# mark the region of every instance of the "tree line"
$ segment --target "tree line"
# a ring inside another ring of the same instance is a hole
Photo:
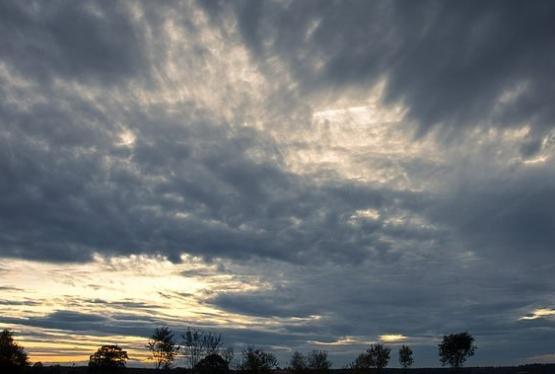
[[[198,329],[190,328],[178,338],[167,326],[155,329],[145,346],[156,369],[171,369],[181,354],[193,374],[229,374],[235,354],[231,347],[224,347],[221,335]],[[445,335],[438,347],[438,354],[442,366],[448,365],[456,369],[460,368],[469,357],[473,356],[477,348],[474,344],[474,337],[467,332]],[[290,374],[325,374],[331,369],[332,365],[327,352],[322,350],[314,350],[306,354],[294,351],[286,369]],[[242,373],[249,374],[267,374],[278,368],[278,361],[274,354],[255,347],[249,346],[242,351],[240,361],[233,368]],[[102,345],[89,359],[88,367],[91,372],[115,372],[126,367],[129,358],[127,352],[118,345]],[[354,374],[365,373],[372,369],[379,374],[389,363],[392,349],[382,344],[372,344],[346,367]],[[16,343],[10,330],[4,329],[0,334],[0,370],[8,369],[13,372],[30,365],[23,347]],[[414,364],[413,350],[407,345],[402,345],[398,351],[398,363],[406,370]],[[42,367],[42,363],[38,362],[32,366]]]

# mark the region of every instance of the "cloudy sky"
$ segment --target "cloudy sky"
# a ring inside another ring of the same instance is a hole
[[[293,350],[327,349],[336,367],[342,367],[373,342],[391,345],[395,366],[397,345],[412,345],[417,366],[438,366],[437,343],[444,334],[468,330],[480,346],[471,365],[501,365],[555,361],[555,22],[555,3],[548,1],[330,1],[47,1],[0,1],[0,328],[12,328],[34,362],[82,362],[101,344],[119,343],[129,351],[135,365],[145,364],[144,342],[156,326],[167,325],[179,332],[191,325],[223,333],[224,342],[238,350],[250,343],[275,352],[284,367]]]

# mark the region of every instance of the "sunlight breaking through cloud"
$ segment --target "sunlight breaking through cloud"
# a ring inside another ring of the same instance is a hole
[[[408,338],[405,336],[401,334],[385,334],[379,336],[379,340],[385,343],[399,343],[407,340]]]
[[[534,356],[549,361],[555,338],[552,307],[555,287],[553,252],[555,212],[555,122],[553,72],[553,23],[555,5],[548,2],[417,2],[377,1],[341,2],[298,1],[236,2],[178,0],[170,2],[24,2],[5,0],[0,6],[0,325],[14,329],[34,361],[84,361],[100,343],[122,343],[132,355],[134,365],[144,364],[144,342],[155,326],[168,325],[180,334],[189,325],[218,332],[238,351],[248,345],[261,345],[277,354],[283,365],[292,350],[328,349],[335,368],[348,363],[371,343],[414,345],[418,366],[437,366],[437,339],[447,333],[467,330],[479,337],[480,349],[472,364],[515,364]]]
[[[554,316],[555,316],[555,309],[547,308],[538,308],[533,310],[530,314],[520,317],[520,320],[532,320]]]

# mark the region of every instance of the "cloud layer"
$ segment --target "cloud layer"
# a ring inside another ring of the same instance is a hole
[[[555,174],[552,164],[555,150],[553,66],[554,6],[546,2],[417,2],[235,2],[108,3],[14,2],[0,4],[0,233],[1,277],[22,260],[40,266],[66,266],[75,283],[88,290],[107,287],[89,282],[89,270],[80,269],[104,259],[151,258],[150,265],[177,281],[177,287],[165,286],[146,300],[125,298],[121,292],[105,288],[106,294],[120,295],[109,300],[98,294],[83,308],[63,297],[39,309],[28,278],[8,284],[24,291],[19,299],[9,298],[9,288],[0,288],[6,324],[83,333],[98,331],[114,335],[145,336],[153,323],[184,327],[179,315],[158,315],[184,297],[195,301],[182,307],[186,322],[223,330],[233,342],[267,344],[286,358],[289,349],[333,348],[338,367],[379,336],[402,335],[416,347],[418,365],[435,365],[435,340],[444,333],[468,329],[477,336],[481,352],[475,361],[489,364],[522,362],[529,357],[554,354],[547,347],[554,329],[552,314],[538,315],[535,311],[553,309],[553,244],[555,240]],[[214,282],[202,289],[187,289],[187,280],[195,273]],[[186,268],[191,256],[208,265],[211,270]],[[135,313],[136,320],[112,313],[115,305]],[[123,272],[119,265],[106,272],[105,279]],[[222,276],[238,280],[223,284]]]

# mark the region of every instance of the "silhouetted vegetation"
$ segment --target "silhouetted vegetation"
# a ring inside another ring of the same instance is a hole
[[[351,364],[351,369],[356,372],[361,372],[366,371],[371,368],[375,368],[378,373],[387,366],[389,361],[391,349],[386,347],[381,344],[375,344],[370,346],[370,348],[358,356],[353,364]]]
[[[231,365],[232,362],[234,357],[234,349],[231,347],[227,347],[227,348],[220,351],[220,356],[229,364],[227,365]]]
[[[195,372],[199,374],[229,374],[229,363],[222,357],[218,353],[213,353],[208,355],[199,361],[195,367]]]
[[[167,369],[171,368],[177,354],[179,347],[174,340],[174,335],[169,328],[166,327],[156,328],[146,347],[151,353],[151,357],[155,362],[157,369]]]
[[[229,363],[232,358],[232,353],[230,360],[229,355],[229,351],[225,352],[227,357],[222,357],[219,352],[223,345],[221,335],[197,329],[188,328],[185,334],[182,335],[184,351],[185,356],[187,357],[191,368],[192,368],[194,372],[197,365],[202,358],[212,355],[217,355]]]
[[[239,366],[239,370],[243,373],[248,374],[268,374],[278,366],[278,362],[275,356],[271,353],[263,351],[263,350],[251,347],[249,347],[242,352],[242,360]]]
[[[551,374],[555,373],[555,364],[536,364],[532,365],[527,365],[511,367],[467,367],[459,369],[459,373],[464,374]],[[88,374],[88,367],[84,366],[80,367],[64,366],[57,365],[53,366],[46,365],[42,368],[34,368],[29,366],[24,369],[24,373],[41,374]],[[392,368],[384,368],[381,374],[448,374],[452,372],[452,368],[412,368],[406,369]],[[151,368],[128,368],[122,369],[122,373],[131,374],[154,374],[161,371]],[[330,374],[351,374],[350,369],[330,369]],[[189,369],[179,368],[174,368],[167,373],[184,374],[189,373]],[[374,374],[376,369],[370,369],[364,374]],[[9,374],[14,373],[11,371],[2,371],[1,374]],[[283,374],[283,371],[277,370],[272,374]],[[233,373],[230,369],[230,374]]]
[[[307,364],[308,368],[313,372],[318,374],[322,373],[327,373],[332,365],[331,361],[328,359],[328,355],[326,351],[313,350],[313,351],[309,353],[307,361],[308,365]]]
[[[28,358],[23,348],[16,343],[13,337],[13,333],[9,329],[4,329],[0,334],[0,369],[4,372],[15,372],[28,365]]]
[[[412,349],[408,346],[404,345],[402,345],[399,350],[399,364],[405,369],[409,368],[414,362],[413,353]]]
[[[188,357],[190,368],[194,369],[199,361],[200,361],[203,347],[202,346],[202,334],[201,330],[188,328],[188,329],[184,335],[182,335],[183,340],[182,344],[184,348],[184,354]]]
[[[326,351],[313,350],[313,351],[309,353],[307,357],[306,357],[301,353],[297,351],[294,352],[290,360],[288,371],[293,374],[304,374],[309,372],[314,373],[327,373],[331,368],[332,364],[330,360],[328,359],[328,355]]]
[[[90,356],[89,364],[88,365],[92,372],[113,372],[119,369],[124,368],[128,359],[127,352],[117,345],[102,345],[94,354]]]
[[[293,374],[305,374],[307,371],[307,366],[306,359],[303,354],[297,351],[295,351],[292,356],[290,360],[288,371]]]
[[[443,366],[447,364],[456,369],[461,368],[466,359],[474,355],[475,351],[477,348],[474,344],[474,337],[467,332],[453,334],[444,336],[442,341],[438,347],[441,365]]]
[[[388,365],[391,349],[384,346],[380,344],[372,345],[368,351],[371,361],[376,368],[378,372],[379,372]]]
[[[287,371],[292,374],[359,374],[382,373],[444,374],[446,369],[434,368],[424,368],[410,369],[414,362],[413,351],[409,346],[403,345],[399,348],[399,363],[403,369],[386,369],[389,362],[391,349],[381,344],[373,344],[345,369],[331,369],[332,364],[326,351],[314,350],[305,355],[299,352],[293,352]],[[90,358],[88,367],[66,367],[58,365],[46,366],[39,362],[29,367],[27,357],[22,347],[16,344],[11,331],[4,329],[0,335],[0,373],[81,374],[89,372],[108,373],[116,371],[123,371],[135,374],[146,374],[155,369],[137,368],[127,369],[126,364],[129,358],[126,351],[117,345],[102,345]],[[233,358],[233,348],[224,349],[221,335],[199,330],[188,329],[183,336],[184,352],[185,358],[197,363],[188,369],[178,368],[174,372],[202,374],[231,374],[230,364]],[[467,332],[444,336],[438,347],[441,365],[449,365],[458,372],[470,374],[555,374],[555,365],[528,365],[517,367],[462,368],[463,363],[475,353],[474,338]],[[167,327],[156,328],[146,347],[150,352],[156,369],[170,369],[180,349],[179,345],[175,342],[173,332]],[[258,348],[249,347],[242,351],[241,360],[235,371],[241,374],[256,374],[283,373],[275,356],[271,353]],[[190,360],[191,351],[197,361]]]

